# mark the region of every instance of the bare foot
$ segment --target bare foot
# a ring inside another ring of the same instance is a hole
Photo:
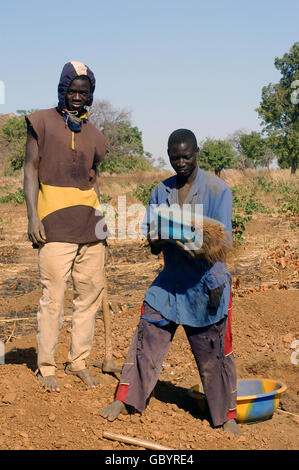
[[[101,416],[108,419],[109,421],[113,421],[117,418],[119,414],[128,414],[128,412],[126,406],[123,402],[119,400],[115,400],[112,404],[105,408],[99,411],[100,416]]]
[[[65,373],[75,375],[81,379],[87,386],[94,388],[98,386],[99,384],[98,380],[92,376],[90,374],[88,370],[89,369],[83,369],[78,371],[74,371],[72,370],[67,366],[65,369]]]
[[[235,420],[236,419],[230,419],[232,420],[228,420],[225,424],[224,422],[223,428],[224,432],[229,432],[234,434],[235,435],[240,435],[241,433],[241,432],[240,428]]]
[[[102,370],[104,372],[117,372],[119,373],[123,370],[118,366],[116,365],[113,359],[105,359],[103,363]]]
[[[42,376],[40,372],[38,372],[37,376],[40,382],[45,389],[51,391],[60,392],[60,388],[56,379],[55,375],[46,376]]]

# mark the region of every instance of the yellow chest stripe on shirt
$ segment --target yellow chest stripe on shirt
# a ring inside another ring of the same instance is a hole
[[[79,188],[67,187],[59,187],[41,184],[39,190],[37,207],[38,215],[41,220],[51,213],[64,208],[82,205],[93,207],[95,210],[99,205],[99,201],[94,188],[87,190],[80,190]]]

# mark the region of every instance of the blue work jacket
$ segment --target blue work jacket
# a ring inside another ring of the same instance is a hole
[[[166,242],[163,247],[164,261],[164,268],[146,292],[144,300],[167,320],[180,324],[196,327],[202,327],[216,323],[227,316],[231,285],[231,275],[225,263],[217,262],[212,266],[202,259],[189,260],[179,248],[172,242]],[[217,220],[224,224],[226,230],[231,234],[232,230],[232,193],[227,184],[221,179],[198,168],[197,176],[184,203],[197,204],[203,204],[203,215]],[[164,204],[169,206],[178,202],[178,191],[176,187],[176,175],[159,183],[152,192],[147,208],[145,221],[143,227],[144,232],[149,222],[151,208]],[[212,308],[209,303],[208,289],[213,289],[223,284],[225,285],[218,308]]]

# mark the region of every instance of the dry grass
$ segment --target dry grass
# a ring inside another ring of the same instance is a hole
[[[134,189],[136,189],[139,184],[147,185],[151,184],[155,181],[161,181],[174,174],[170,171],[156,170],[149,172],[137,172],[134,174],[115,174],[111,175],[107,173],[102,173],[99,177],[99,183],[101,192],[106,195],[112,197],[112,204],[117,203],[117,197],[121,195],[126,195],[128,204],[139,202],[133,194]],[[238,185],[244,185],[245,188],[249,181],[258,177],[263,177],[266,179],[275,181],[282,180],[286,182],[291,182],[298,181],[298,175],[291,175],[289,170],[271,170],[270,172],[266,170],[250,170],[240,171],[232,169],[230,170],[222,171],[221,178],[232,188]],[[264,194],[263,196],[269,198],[273,196]]]
[[[294,179],[298,179],[298,175],[291,175],[290,170],[288,169],[284,169],[272,170],[268,171],[267,169],[256,170],[252,169],[248,169],[241,171],[233,169],[229,169],[222,172],[221,177],[231,188],[237,185],[242,184],[246,184],[247,181],[252,178],[263,177],[268,180],[275,180],[273,181],[282,180],[286,182],[294,181]]]
[[[117,197],[126,195],[127,201],[126,199],[127,205],[139,202],[133,194],[134,191],[139,184],[149,185],[155,181],[161,181],[171,175],[171,172],[159,170],[154,170],[150,172],[137,172],[133,174],[115,174],[111,175],[107,173],[101,173],[98,178],[101,193],[112,198],[111,203],[113,205],[117,204]]]

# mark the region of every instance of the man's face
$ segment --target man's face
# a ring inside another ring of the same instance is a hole
[[[186,141],[178,144],[173,144],[169,147],[168,152],[170,163],[172,167],[178,175],[187,178],[192,174],[197,165],[197,159],[198,149],[194,149],[194,143]]]
[[[90,84],[89,80],[74,79],[71,83],[66,94],[66,98],[67,108],[72,111],[81,111],[84,107],[88,101],[90,94]]]

